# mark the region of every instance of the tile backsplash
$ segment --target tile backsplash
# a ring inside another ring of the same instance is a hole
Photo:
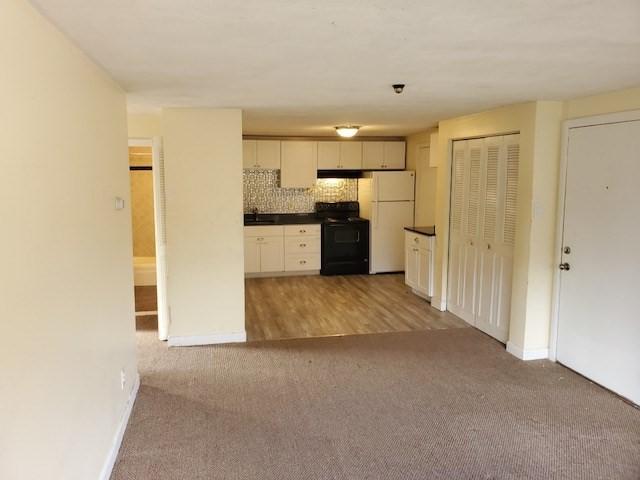
[[[314,187],[306,189],[283,189],[279,187],[280,181],[280,170],[244,169],[243,174],[244,204],[244,213],[250,213],[255,207],[262,213],[309,213],[314,211],[315,202],[357,201],[357,179],[318,179]]]

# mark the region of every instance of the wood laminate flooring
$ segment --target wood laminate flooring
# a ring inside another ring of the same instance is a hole
[[[135,312],[151,312],[157,310],[157,301],[156,286],[135,286]]]
[[[441,312],[431,307],[428,302],[412,293],[404,283],[404,274],[385,274],[381,275],[305,276],[245,279],[246,330],[249,341],[263,340],[410,331],[469,327],[466,322],[447,312]]]

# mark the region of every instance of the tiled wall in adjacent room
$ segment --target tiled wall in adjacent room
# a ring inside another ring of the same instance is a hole
[[[357,201],[357,179],[318,179],[314,187],[306,189],[279,189],[280,170],[245,169],[243,174],[244,196],[244,211],[249,214],[255,207],[262,213],[309,213],[314,211],[315,202]]]

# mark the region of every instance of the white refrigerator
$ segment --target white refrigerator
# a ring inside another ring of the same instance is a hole
[[[414,209],[415,171],[389,171],[387,172],[366,172],[363,177],[358,180],[358,200],[360,204],[360,215],[370,221],[370,253],[369,268],[371,274],[404,270],[404,227],[414,225]]]

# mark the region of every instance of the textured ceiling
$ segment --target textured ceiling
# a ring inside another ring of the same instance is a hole
[[[438,120],[506,104],[539,99],[564,99],[640,84],[640,0],[591,1],[587,0],[459,0],[447,2],[431,0],[296,0],[33,0],[33,4],[101,65],[127,90],[130,111],[144,111],[164,106],[242,107],[245,134],[332,134],[332,125],[348,123],[364,125],[361,135],[376,134],[404,135],[434,125]],[[403,95],[393,93],[391,83],[407,83]]]

